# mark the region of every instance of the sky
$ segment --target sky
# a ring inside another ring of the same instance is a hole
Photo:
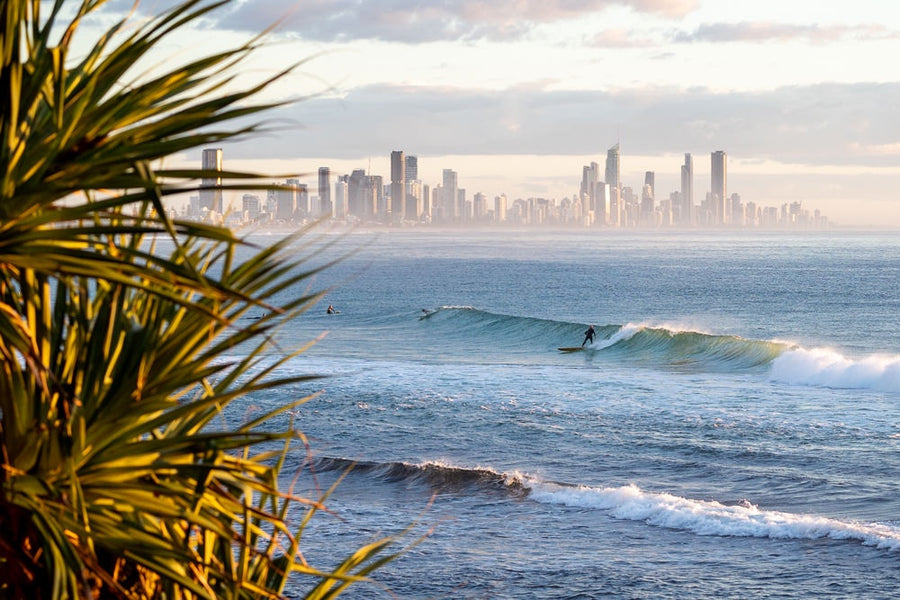
[[[420,180],[429,185],[440,185],[442,169],[453,169],[468,195],[557,198],[577,194],[583,166],[593,161],[604,165],[607,148],[620,143],[623,184],[640,189],[645,171],[655,171],[658,199],[678,190],[684,153],[695,156],[695,201],[709,190],[710,153],[721,149],[728,154],[728,192],[766,207],[799,200],[807,210],[818,209],[842,226],[900,228],[900,66],[900,3],[893,0],[313,0],[236,0],[175,40],[166,51],[176,58],[226,47],[279,23],[252,64],[254,74],[270,74],[303,59],[302,68],[266,92],[271,99],[303,98],[271,115],[274,126],[260,138],[223,145],[226,168],[297,174],[315,189],[317,168],[328,165],[338,175],[360,167],[390,179],[389,155],[393,149],[418,156]],[[168,0],[141,0],[137,13],[153,13],[174,3]],[[131,0],[112,0],[106,12],[132,8]],[[199,163],[200,153],[174,159]]]

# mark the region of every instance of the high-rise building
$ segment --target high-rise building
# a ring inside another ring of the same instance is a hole
[[[443,177],[441,195],[441,213],[444,220],[455,221],[460,214],[457,203],[458,193],[458,180],[457,173],[450,169],[443,169]]]
[[[494,221],[500,223],[507,221],[507,213],[508,203],[506,194],[502,194],[494,198]]]
[[[642,189],[641,202],[641,212],[645,217],[655,211],[655,173],[651,171],[646,171],[645,174],[644,185]]]
[[[332,197],[331,180],[330,168],[321,166],[318,170],[318,196],[320,200],[320,209],[322,216],[329,218],[333,217],[334,213]]]
[[[365,185],[367,177],[366,173],[364,169],[354,169],[348,179],[348,213],[353,216],[362,219],[372,217],[366,212],[365,195]]]
[[[591,162],[590,165],[583,166],[583,172],[579,198],[580,198],[582,205],[586,207],[590,210],[594,210],[595,201],[593,194],[595,186],[599,180],[599,165],[595,162]]]
[[[338,177],[334,187],[333,216],[338,219],[345,219],[348,215],[349,185],[349,175],[342,175]]]
[[[221,188],[222,182],[222,178],[209,172],[215,171],[220,172],[223,170],[223,150],[220,148],[202,150],[202,170],[208,172],[201,179],[199,194],[199,201],[200,209],[206,208],[208,211],[222,214],[223,210],[223,193]]]
[[[301,183],[297,180],[294,180],[297,192],[296,193],[296,202],[295,211],[300,218],[308,218],[312,216],[312,208],[307,184]]]
[[[406,160],[402,151],[392,151],[391,156],[391,202],[389,210],[390,214],[390,220],[394,222],[400,222],[404,217],[404,211],[406,203]]]
[[[243,194],[242,199],[242,213],[247,220],[254,221],[258,218],[260,211],[261,203],[258,195],[247,193],[249,194]]]
[[[729,217],[726,207],[727,198],[727,154],[723,151],[716,151],[711,153],[711,197],[713,204],[711,208],[713,216],[714,222],[718,224],[728,223]]]
[[[595,224],[602,226],[609,224],[610,210],[610,185],[601,181],[595,184],[593,196],[594,200],[593,217]]]
[[[605,183],[609,184],[610,194],[610,204],[609,223],[613,226],[619,226],[622,222],[624,211],[620,175],[620,147],[618,143],[610,148],[607,153],[605,173]]]
[[[418,221],[423,213],[422,192],[423,187],[421,181],[413,180],[405,183],[406,191],[406,204],[404,210],[404,218],[409,221]]]
[[[276,204],[275,215],[276,220],[286,223],[292,222],[297,205],[297,197],[299,184],[299,180],[295,179],[288,179],[283,185],[275,189],[275,200]]]
[[[693,176],[693,162],[691,153],[685,153],[684,158],[684,163],[681,168],[681,200],[679,220],[684,224],[690,224],[692,220],[693,207],[694,203]]]
[[[651,171],[646,171],[645,174],[644,184],[645,186],[649,185],[651,194],[655,199],[656,195],[655,176],[655,172]]]
[[[407,184],[414,181],[418,180],[417,156],[413,155],[407,155],[405,159],[405,180]]]
[[[620,148],[618,143],[608,150],[607,155],[605,173],[605,182],[610,185],[611,190],[617,190],[621,189],[620,172]]]

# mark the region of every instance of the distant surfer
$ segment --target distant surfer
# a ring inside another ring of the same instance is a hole
[[[327,314],[335,314],[339,311],[336,311],[334,307],[330,304],[327,309]]]
[[[583,347],[585,344],[589,342],[593,345],[593,340],[595,332],[593,324],[592,326],[591,324],[585,333],[585,338],[581,346]]]

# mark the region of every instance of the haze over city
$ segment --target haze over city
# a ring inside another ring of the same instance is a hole
[[[386,3],[362,0],[248,0],[210,16],[198,45],[196,35],[158,60],[183,59],[258,32],[283,18],[250,71],[250,76],[267,76],[307,57],[311,60],[272,89],[270,99],[308,98],[276,111],[268,134],[224,147],[230,168],[262,170],[314,180],[320,165],[342,174],[361,168],[390,176],[389,151],[398,148],[418,156],[420,180],[440,183],[444,168],[459,172],[459,186],[488,196],[563,198],[578,194],[581,166],[603,161],[607,149],[618,140],[623,150],[621,181],[639,188],[646,171],[653,171],[661,194],[678,189],[683,154],[701,157],[720,149],[728,152],[728,185],[747,202],[775,206],[798,201],[843,226],[900,228],[900,123],[895,106],[900,93],[900,74],[887,59],[900,51],[900,5],[873,0],[852,3],[670,0],[502,1],[487,3],[465,0],[428,5],[409,0]],[[696,160],[697,195],[708,193],[709,160]],[[172,2],[144,1],[137,11],[157,12]],[[131,10],[131,2],[111,1],[108,12]],[[174,159],[196,164],[196,155]]]

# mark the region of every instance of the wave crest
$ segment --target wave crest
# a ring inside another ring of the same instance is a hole
[[[530,491],[518,473],[503,473],[487,468],[465,468],[434,461],[418,464],[403,462],[378,463],[374,462],[358,462],[337,458],[320,458],[315,463],[315,469],[319,471],[342,470],[350,469],[354,472],[367,474],[387,483],[402,482],[421,483],[440,493],[458,493],[473,489],[481,491],[498,491],[519,497],[527,495]]]
[[[600,488],[581,486],[573,487],[537,482],[532,487],[531,499],[540,502],[608,511],[616,519],[643,521],[650,525],[693,532],[698,535],[708,535],[781,539],[814,539],[855,540],[864,544],[894,551],[900,550],[900,526],[879,523],[860,523],[817,516],[764,510],[744,500],[728,505],[713,501],[694,500],[663,493],[646,492],[634,485],[610,488]]]

